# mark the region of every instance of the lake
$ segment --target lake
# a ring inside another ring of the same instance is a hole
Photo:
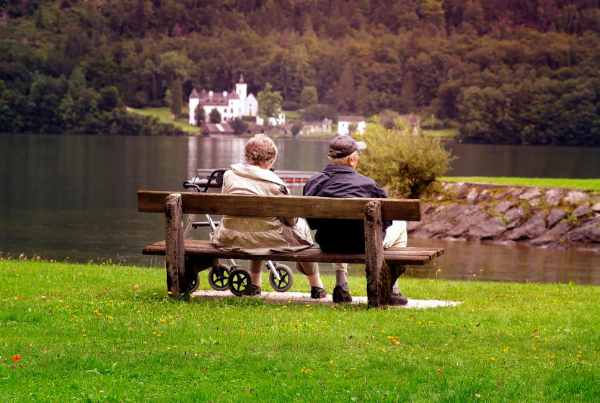
[[[113,260],[120,263],[163,267],[163,261],[140,255],[141,248],[164,237],[164,218],[157,214],[137,213],[137,189],[183,191],[182,182],[193,177],[197,168],[219,168],[243,161],[243,150],[246,138],[60,136],[44,135],[0,134],[0,250],[3,255],[39,254],[42,258],[80,262]],[[428,265],[409,269],[408,274],[417,277],[480,280],[503,280],[525,282],[576,282],[582,284],[600,284],[600,274],[594,267],[599,255],[592,252],[546,250],[517,246],[505,246],[474,242],[455,242],[409,239],[409,245],[446,247],[446,254]],[[590,178],[600,178],[600,148],[504,146],[450,144],[453,153],[459,157],[448,174],[454,176],[496,176]],[[327,140],[275,139],[280,154],[275,166],[276,170],[319,171],[326,164]],[[208,230],[191,231],[194,238],[207,239]],[[351,267],[352,274],[361,274],[362,266]],[[324,272],[330,271],[332,266],[325,264],[320,268]]]

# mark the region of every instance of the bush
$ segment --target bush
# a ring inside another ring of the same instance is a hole
[[[282,110],[287,111],[295,111],[299,109],[301,107],[299,103],[292,101],[283,101],[282,104]]]
[[[303,121],[321,121],[324,119],[331,119],[335,122],[337,122],[337,110],[333,107],[329,105],[323,104],[316,104],[310,106],[306,108],[302,114]]]
[[[299,123],[295,123],[291,128],[292,135],[295,136],[301,131],[303,126]]]
[[[221,115],[216,108],[213,108],[209,114],[209,122],[212,123],[217,124],[221,122]]]
[[[355,135],[358,139],[367,143],[367,149],[362,152],[358,169],[361,174],[368,176],[377,181],[381,186],[385,187],[393,194],[418,198],[427,187],[450,169],[450,164],[455,158],[447,151],[436,137],[427,137],[420,131],[414,135],[412,127],[400,121],[396,121],[394,129],[387,129],[376,119],[374,127],[368,127],[364,135]]]
[[[235,134],[238,135],[246,132],[248,128],[248,124],[240,118],[238,118],[240,117],[232,119],[229,123],[230,125],[233,129]]]
[[[378,120],[382,126],[386,128],[387,129],[392,129],[395,127],[396,123],[400,117],[400,115],[396,112],[389,110],[385,110],[381,112],[381,113],[377,115]]]

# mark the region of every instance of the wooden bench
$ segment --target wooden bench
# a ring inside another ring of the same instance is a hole
[[[340,263],[362,263],[366,265],[368,303],[372,307],[382,307],[388,305],[392,285],[401,272],[403,265],[424,265],[444,253],[443,248],[395,248],[383,249],[381,231],[382,220],[421,221],[420,200],[406,200],[386,199],[260,196],[198,193],[179,193],[148,191],[138,191],[138,211],[165,214],[165,240],[143,248],[142,253],[148,255],[166,255],[167,285],[171,297],[188,297],[190,286],[197,273],[218,263],[218,259],[229,258],[247,260],[265,260]],[[267,217],[303,217],[365,220],[365,254],[338,254],[324,253],[316,246],[297,252],[262,255],[250,255],[242,253],[221,251],[211,245],[209,241],[183,240],[183,214],[202,214]]]

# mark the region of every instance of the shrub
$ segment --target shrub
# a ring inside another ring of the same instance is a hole
[[[212,123],[220,123],[221,121],[221,115],[216,108],[213,108],[209,114],[209,122]]]
[[[292,101],[283,101],[281,106],[283,110],[288,111],[294,111],[298,110],[301,107],[299,103]]]
[[[295,136],[301,131],[303,126],[299,123],[295,123],[291,128],[292,135]]]
[[[240,118],[236,117],[229,122],[230,125],[233,129],[235,134],[238,135],[243,133],[247,131],[248,129],[248,124]]]
[[[418,198],[436,178],[446,173],[450,168],[450,164],[455,158],[447,151],[436,137],[427,137],[420,131],[414,135],[412,127],[398,120],[392,129],[386,129],[376,118],[375,125],[368,127],[364,135],[355,135],[356,138],[367,143],[367,149],[363,151],[358,168],[359,172],[370,177],[394,194]]]

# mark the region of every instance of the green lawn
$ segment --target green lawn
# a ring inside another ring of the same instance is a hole
[[[428,136],[435,137],[446,137],[446,138],[455,136],[459,133],[457,129],[444,129],[442,130],[423,130],[424,134]]]
[[[193,133],[199,133],[200,128],[196,126],[190,125],[181,121],[176,121],[171,119],[172,114],[169,108],[155,108],[149,107],[147,108],[136,109],[132,108],[128,108],[129,111],[143,115],[148,116],[153,116],[158,118],[160,122],[165,123],[169,123],[174,125],[186,132]],[[183,112],[187,112],[187,105],[183,111]]]
[[[490,183],[508,185],[534,186],[547,187],[557,187],[595,191],[600,190],[600,179],[574,179],[552,178],[517,178],[495,177],[441,177],[441,181]]]
[[[494,283],[490,282],[401,279],[400,289],[411,298],[464,301],[459,306],[420,310],[367,310],[365,305],[329,307],[312,304],[269,305],[256,298],[174,301],[166,295],[164,269],[125,267],[91,263],[86,265],[5,260],[0,265],[0,401],[66,402],[71,401],[100,402],[235,402],[246,401],[305,402],[368,402],[379,401],[460,402],[493,401],[501,402],[596,401],[600,393],[600,306],[600,287],[592,286]],[[365,278],[352,277],[350,286],[353,293],[365,295]],[[300,274],[292,291],[308,291],[308,285]],[[328,291],[333,287],[334,277],[323,277]]]
[[[284,111],[284,113],[286,116],[286,118],[296,119],[300,119],[300,116],[301,118],[300,112],[296,111]]]

